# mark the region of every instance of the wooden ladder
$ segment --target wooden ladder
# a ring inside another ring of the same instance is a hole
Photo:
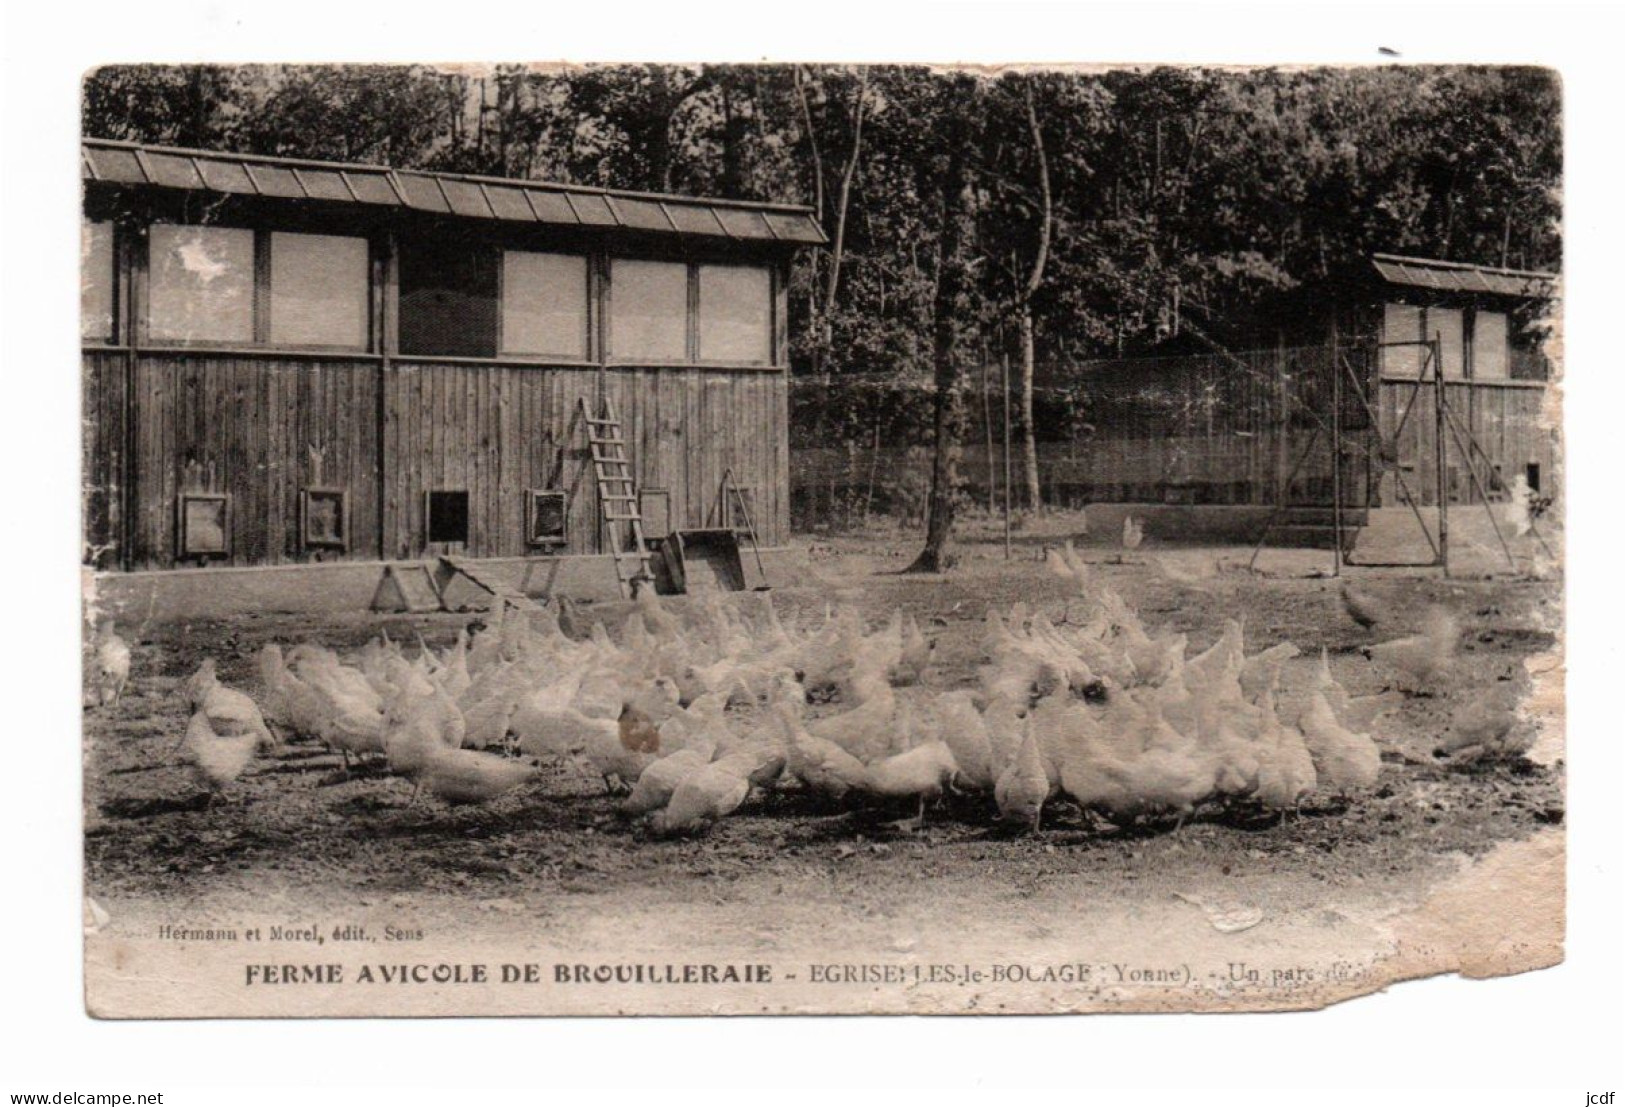
[[[611,555],[622,597],[635,598],[640,588],[653,585],[654,577],[644,533],[638,495],[625,449],[621,423],[610,400],[604,398],[600,415],[594,415],[589,408],[587,398],[579,399],[579,411],[587,432],[602,518],[609,528]]]

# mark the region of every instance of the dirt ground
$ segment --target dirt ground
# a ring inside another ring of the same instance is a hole
[[[1526,664],[1552,648],[1560,617],[1560,583],[1508,580],[1441,580],[1436,574],[1364,572],[1360,585],[1406,613],[1443,603],[1462,617],[1462,655],[1453,686],[1442,697],[1410,699],[1380,726],[1386,766],[1378,789],[1347,804],[1318,800],[1290,819],[1207,812],[1184,824],[1093,830],[1073,808],[1053,804],[1039,838],[1012,836],[997,824],[986,802],[957,801],[932,812],[919,834],[890,825],[905,812],[877,807],[835,812],[796,795],[749,806],[698,840],[656,841],[619,818],[598,782],[558,766],[538,785],[481,808],[408,805],[409,785],[379,772],[345,777],[330,754],[302,747],[254,764],[226,801],[209,806],[171,754],[186,724],[175,686],[205,656],[216,657],[223,681],[255,693],[254,653],[265,643],[313,639],[342,650],[379,633],[445,645],[467,616],[381,617],[349,613],[322,619],[277,614],[124,629],[136,651],[131,690],[115,708],[85,711],[85,852],[88,892],[112,914],[200,923],[271,904],[302,912],[373,912],[419,924],[515,926],[584,935],[612,920],[658,927],[684,919],[722,949],[731,931],[781,949],[812,933],[929,933],[935,928],[981,928],[987,941],[1046,935],[1045,909],[1101,920],[1149,901],[1222,892],[1281,912],[1323,913],[1328,902],[1359,901],[1378,913],[1414,901],[1425,887],[1498,846],[1560,827],[1564,816],[1560,735],[1542,737],[1535,759],[1489,765],[1448,765],[1430,753],[1452,707],[1499,680],[1527,681]],[[1249,652],[1288,638],[1304,650],[1284,679],[1302,684],[1322,646],[1350,693],[1376,692],[1385,680],[1357,650],[1374,639],[1342,614],[1335,580],[1302,575],[1326,568],[1326,554],[1279,555],[1267,576],[1240,571],[1249,550],[1120,550],[1097,544],[1082,552],[1152,627],[1187,631],[1196,650],[1216,640],[1226,616],[1244,619]],[[1064,518],[1022,535],[1009,562],[992,528],[972,529],[958,566],[944,577],[897,575],[914,546],[904,534],[810,538],[818,580],[774,593],[781,612],[811,615],[828,603],[859,604],[876,621],[898,606],[915,613],[937,643],[928,689],[961,687],[972,681],[984,611],[1023,600],[1064,619],[1068,586],[1042,567],[1042,546],[1067,531]],[[1209,581],[1179,583],[1158,567],[1161,560],[1221,566]],[[625,606],[599,603],[587,609],[614,627]]]

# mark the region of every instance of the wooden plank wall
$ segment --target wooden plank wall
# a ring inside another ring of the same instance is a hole
[[[783,372],[617,368],[607,373],[607,387],[624,422],[640,490],[662,488],[669,493],[672,525],[691,528],[723,525],[727,518],[722,503],[722,479],[730,467],[737,485],[750,489],[754,501],[753,518],[763,545],[776,545],[788,540],[787,380]]]
[[[525,490],[557,487],[567,492],[567,553],[584,554],[607,550],[584,429],[575,423],[580,398],[596,408],[600,372],[591,368],[545,368],[395,361],[386,379],[385,427],[386,545],[390,558],[449,552],[481,557],[537,555],[525,542]],[[616,368],[604,372],[604,383],[623,421],[627,450],[640,489],[663,489],[669,494],[673,526],[714,525],[723,470],[732,465],[741,484],[756,487],[761,538],[768,545],[786,540],[788,508],[783,373],[679,368]],[[470,492],[470,542],[465,546],[425,545],[424,491],[435,488]]]
[[[126,383],[128,355],[121,351],[86,351],[83,358],[81,385],[82,508],[87,561],[100,569],[117,568],[121,563],[124,466],[127,426]]]
[[[135,375],[134,511],[131,568],[176,567],[176,502],[182,490],[230,494],[231,556],[210,563],[269,565],[335,559],[414,558],[448,552],[480,557],[540,555],[525,540],[526,489],[563,488],[568,493],[568,553],[595,553],[604,549],[585,433],[575,422],[579,399],[597,403],[600,371],[590,367],[565,368],[395,360],[384,376],[383,437],[379,440],[378,360],[200,353],[140,356]],[[609,370],[603,377],[622,414],[639,487],[667,489],[674,526],[716,525],[723,471],[731,466],[741,484],[754,489],[758,530],[767,545],[788,540],[787,383],[783,372],[666,368]],[[119,510],[124,465],[126,352],[86,351],[82,365],[87,542],[109,547],[122,532]],[[351,533],[348,550],[305,550],[299,532],[300,490],[314,485],[347,489]],[[426,544],[425,491],[458,488],[470,493],[470,542],[455,546]],[[97,563],[116,566],[116,548]]]
[[[452,553],[481,557],[539,555],[542,551],[525,544],[526,489],[563,488],[567,493],[567,553],[597,552],[598,513],[584,430],[573,425],[580,397],[593,402],[597,394],[596,370],[432,363],[397,359],[386,376],[384,452],[386,554],[393,559]],[[425,492],[438,489],[469,492],[469,542],[465,544],[426,544]]]
[[[132,568],[162,568],[177,565],[176,502],[181,491],[230,493],[231,553],[223,562],[237,566],[377,557],[376,438],[376,363],[369,359],[285,359],[244,355],[142,356],[136,366],[134,483],[137,506],[133,519]],[[340,487],[349,491],[350,541],[345,551],[303,549],[299,528],[300,490],[309,486]]]
[[[1463,426],[1472,428],[1473,435],[1490,460],[1477,462],[1480,481],[1489,486],[1488,464],[1498,464],[1507,482],[1532,462],[1541,466],[1543,492],[1549,494],[1556,489],[1556,431],[1540,426],[1548,393],[1544,385],[1516,382],[1454,382],[1446,384],[1450,406]],[[1437,502],[1434,399],[1431,384],[1416,390],[1412,382],[1385,378],[1381,384],[1381,418],[1385,437],[1399,431],[1398,464],[1411,493],[1425,506]],[[1447,467],[1457,472],[1451,502],[1476,502],[1465,459],[1454,437],[1447,431]],[[1380,484],[1383,504],[1400,504],[1393,476],[1385,476]],[[1408,419],[1403,414],[1415,391],[1415,401]]]

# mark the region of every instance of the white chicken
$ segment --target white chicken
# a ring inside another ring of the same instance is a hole
[[[781,741],[767,742],[754,742],[737,746],[725,752],[720,749],[717,761],[726,761],[733,769],[744,775],[754,791],[759,790],[770,795],[786,770],[788,759],[787,751]]]
[[[92,679],[95,702],[102,707],[116,704],[122,695],[130,677],[132,655],[128,644],[118,635],[113,620],[106,620],[101,624],[94,654]]]
[[[348,709],[340,705],[329,705],[318,726],[318,735],[326,745],[339,751],[348,770],[351,757],[358,759],[387,753],[384,740],[387,720],[383,710],[367,711],[359,708]]]
[[[1183,664],[1183,669],[1188,686],[1194,690],[1218,690],[1238,681],[1245,668],[1244,637],[1242,624],[1236,619],[1226,619],[1221,637],[1212,647]]]
[[[681,637],[682,627],[681,621],[669,612],[653,589],[640,589],[634,601],[637,610],[642,616],[647,629],[656,637],[673,638]]]
[[[432,750],[419,771],[419,781],[422,788],[446,803],[456,805],[487,802],[518,788],[536,777],[537,769],[523,762],[489,753],[446,746]]]
[[[864,790],[878,796],[897,798],[917,797],[918,809],[915,826],[923,826],[927,802],[940,796],[957,767],[947,745],[939,740],[925,743],[868,764],[862,786]]]
[[[1243,701],[1238,704],[1217,704],[1203,713],[1198,725],[1202,741],[1211,744],[1218,756],[1218,767],[1214,784],[1215,795],[1222,800],[1240,801],[1254,797],[1260,785],[1263,763],[1261,734],[1264,728],[1261,708]]]
[[[223,685],[218,680],[214,658],[206,658],[195,673],[183,683],[183,694],[191,712],[205,715],[213,733],[226,737],[252,736],[262,749],[272,749],[278,744],[270,732],[258,707],[248,695]]]
[[[1143,524],[1131,515],[1125,515],[1123,524],[1121,542],[1123,549],[1132,551],[1137,549],[1141,546],[1144,535]]]
[[[724,760],[708,764],[684,777],[672,794],[668,804],[652,816],[649,827],[659,836],[700,833],[739,808],[750,794],[751,785],[737,763]]]
[[[1130,762],[1128,768],[1132,788],[1139,798],[1141,811],[1175,812],[1177,831],[1197,806],[1216,792],[1220,766],[1218,751],[1192,735],[1182,734],[1167,723],[1154,705],[1149,714],[1146,737],[1139,755]]]
[[[1081,592],[1086,592],[1092,579],[1092,575],[1087,565],[1076,552],[1072,538],[1067,538],[1061,547],[1046,547],[1044,560],[1047,568],[1055,575],[1076,584]]]
[[[986,663],[978,676],[982,691],[989,701],[1002,700],[1025,704],[1057,693],[1068,687],[1085,687],[1095,679],[1093,672],[1078,654],[1042,620],[1036,633],[1026,629],[1024,612],[1014,611],[1008,624],[995,608],[989,607],[983,644]]]
[[[987,736],[989,751],[989,777],[995,784],[998,777],[1017,755],[1024,736],[1023,720],[1028,710],[1024,696],[1020,701],[1004,698],[992,700],[981,714]]]
[[[339,752],[348,770],[352,758],[383,752],[384,713],[368,689],[365,697],[330,697],[286,666],[280,649],[271,643],[259,655],[261,678],[267,690],[268,724],[297,738],[316,740]]]
[[[1016,756],[999,777],[995,786],[995,800],[1002,818],[1027,825],[1033,833],[1039,832],[1042,809],[1050,794],[1050,780],[1039,750],[1039,743],[1029,721],[1026,733]]]
[[[1433,752],[1436,757],[1452,757],[1460,761],[1513,757],[1528,752],[1538,734],[1534,727],[1519,727],[1519,694],[1511,684],[1504,684],[1485,690],[1452,710],[1448,731]]]
[[[630,691],[625,702],[650,720],[654,725],[659,726],[676,713],[681,705],[681,696],[677,683],[669,677],[658,676]]]
[[[462,628],[459,632],[454,644],[443,659],[441,667],[436,676],[437,684],[454,700],[459,699],[472,684],[472,677],[469,671],[467,661],[468,637],[466,628]]]
[[[911,612],[903,618],[899,653],[888,674],[890,682],[896,686],[916,685],[920,682],[931,659],[935,644],[924,635]]]
[[[1314,792],[1318,784],[1316,768],[1301,731],[1279,723],[1272,700],[1266,697],[1263,707],[1262,725],[1256,745],[1258,752],[1258,766],[1257,786],[1251,797],[1267,809],[1283,812],[1295,810],[1305,798]]]
[[[998,780],[993,767],[993,751],[986,720],[976,710],[972,696],[967,690],[943,694],[938,703],[938,727],[942,739],[947,745],[956,766],[956,780],[963,788],[984,793],[992,790]]]
[[[360,670],[344,665],[332,651],[306,643],[289,652],[289,662],[293,672],[327,699],[338,714],[364,716],[381,712],[383,708],[383,698],[378,687]],[[383,671],[385,658],[379,660],[379,674]]]
[[[1300,723],[1305,743],[1312,757],[1319,785],[1333,794],[1343,796],[1371,788],[1377,781],[1381,767],[1380,751],[1368,735],[1350,731],[1339,723],[1324,694],[1317,690],[1312,693]]]
[[[598,668],[584,674],[576,691],[574,705],[582,714],[592,717],[615,719],[620,716],[626,705],[620,674],[607,668]]]
[[[415,780],[413,795],[414,803],[425,783],[423,775],[434,757],[445,749],[461,749],[466,733],[466,722],[457,707],[442,690],[436,688],[427,696],[400,695],[389,705],[383,736],[384,751],[391,771]]]
[[[468,628],[471,641],[467,656],[467,665],[471,676],[477,679],[486,670],[503,661],[503,647],[501,629],[506,617],[507,607],[506,603],[499,603],[494,606],[489,623],[472,623]]]
[[[860,762],[867,763],[897,752],[898,725],[897,721],[898,701],[896,695],[885,682],[871,675],[860,678],[859,685],[871,689],[861,703],[851,710],[805,723],[805,729],[813,736],[837,745]]]
[[[567,758],[579,754],[591,741],[594,734],[608,734],[619,742],[618,720],[584,716],[567,702],[541,707],[532,700],[521,703],[510,723],[509,731],[517,747],[528,755],[540,758]]]
[[[253,760],[259,743],[254,733],[221,734],[216,731],[207,713],[200,709],[191,718],[182,739],[188,762],[196,779],[207,790],[210,800],[238,778]]]
[[[1212,594],[1215,590],[1221,569],[1217,559],[1206,559],[1177,561],[1165,555],[1152,560],[1160,575],[1172,583],[1184,589]]]
[[[727,697],[723,692],[706,694],[694,701],[690,706],[671,715],[660,728],[658,752],[668,753],[691,746],[704,745],[714,749],[727,744],[732,734],[725,720]]]
[[[628,794],[639,776],[660,756],[658,742],[652,749],[646,742],[639,742],[636,749],[627,744],[620,721],[589,717],[567,710],[562,718],[574,721],[575,728],[566,739],[567,755],[583,759],[592,772],[603,780],[606,790],[612,794]],[[521,740],[521,749],[530,749]]]
[[[260,705],[266,724],[279,739],[314,737],[314,728],[303,734],[295,727],[290,702],[290,693],[287,685],[289,676],[281,649],[276,643],[267,643],[257,655],[257,664],[262,686]]]
[[[1362,648],[1361,652],[1369,659],[1393,671],[1399,688],[1414,695],[1431,695],[1442,679],[1452,671],[1460,632],[1458,619],[1442,608],[1434,607],[1426,614],[1421,633]]]
[[[629,816],[645,815],[666,805],[679,784],[690,774],[710,763],[713,750],[706,746],[697,744],[666,755],[652,762],[642,771],[630,793],[621,803],[619,808],[622,813]]]
[[[567,672],[553,681],[535,689],[521,699],[510,717],[508,727],[520,746],[536,756],[563,755],[573,744],[569,737],[580,725],[578,721],[584,717],[575,705],[583,673]]]
[[[465,746],[480,749],[507,745],[515,717],[528,690],[529,676],[522,664],[502,663],[487,669],[455,699],[464,716],[466,725]]]
[[[1283,641],[1255,654],[1246,657],[1237,675],[1242,695],[1251,703],[1258,703],[1267,690],[1272,692],[1278,687],[1280,675],[1285,662],[1300,655],[1301,650],[1291,641]]]
[[[1332,674],[1327,651],[1323,646],[1313,688],[1325,697],[1339,723],[1352,730],[1361,731],[1369,729],[1377,719],[1401,706],[1404,700],[1403,694],[1392,690],[1375,694],[1355,697],[1350,695]]]
[[[1532,508],[1533,494],[1526,478],[1522,473],[1517,473],[1509,482],[1507,502],[1504,511],[1505,521],[1515,537],[1525,537],[1533,528],[1533,517]]]
[[[1113,697],[1098,720],[1086,706],[1056,707],[1033,718],[1033,732],[1042,747],[1050,750],[1056,764],[1060,788],[1087,811],[1104,811],[1115,819],[1127,819],[1140,811],[1140,802],[1129,770],[1133,760],[1140,755],[1144,742],[1144,713],[1127,695]]]
[[[862,790],[869,777],[864,763],[835,743],[806,731],[792,705],[780,704],[772,709],[783,731],[786,743],[788,771],[812,790],[838,801],[854,790]]]

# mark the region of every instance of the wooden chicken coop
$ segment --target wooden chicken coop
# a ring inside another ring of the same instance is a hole
[[[1328,546],[1335,540],[1332,505],[1341,504],[1345,542],[1351,542],[1371,511],[1497,500],[1519,480],[1536,496],[1549,497],[1561,486],[1544,338],[1556,289],[1556,275],[1378,254],[1342,269],[1324,283],[1307,287],[1248,331],[1243,349],[1081,362],[1066,366],[1038,384],[1074,395],[1082,430],[1064,440],[1039,444],[1047,494],[1058,502],[1131,507],[1156,523],[1163,538],[1202,532],[1226,540],[1254,539],[1265,524],[1272,544]],[[1434,411],[1443,395],[1444,418]]]
[[[1441,487],[1448,503],[1468,503],[1503,494],[1515,476],[1523,479],[1533,494],[1549,495],[1557,489],[1555,429],[1546,409],[1551,371],[1544,347],[1547,313],[1556,292],[1556,275],[1380,254],[1371,259],[1373,294],[1356,303],[1345,326],[1368,350],[1368,386],[1378,424],[1369,431],[1374,444],[1364,455],[1372,459],[1364,473],[1372,506],[1399,503],[1398,481],[1406,478],[1423,505],[1435,504]],[[1415,384],[1431,378],[1437,362],[1448,412],[1442,481],[1432,395]]]
[[[137,570],[436,558],[533,558],[616,553],[628,540],[618,523],[633,514],[650,545],[683,530],[750,529],[759,547],[788,540],[786,281],[793,252],[825,238],[808,208],[85,140],[83,144],[83,373],[86,560],[98,568]]]

